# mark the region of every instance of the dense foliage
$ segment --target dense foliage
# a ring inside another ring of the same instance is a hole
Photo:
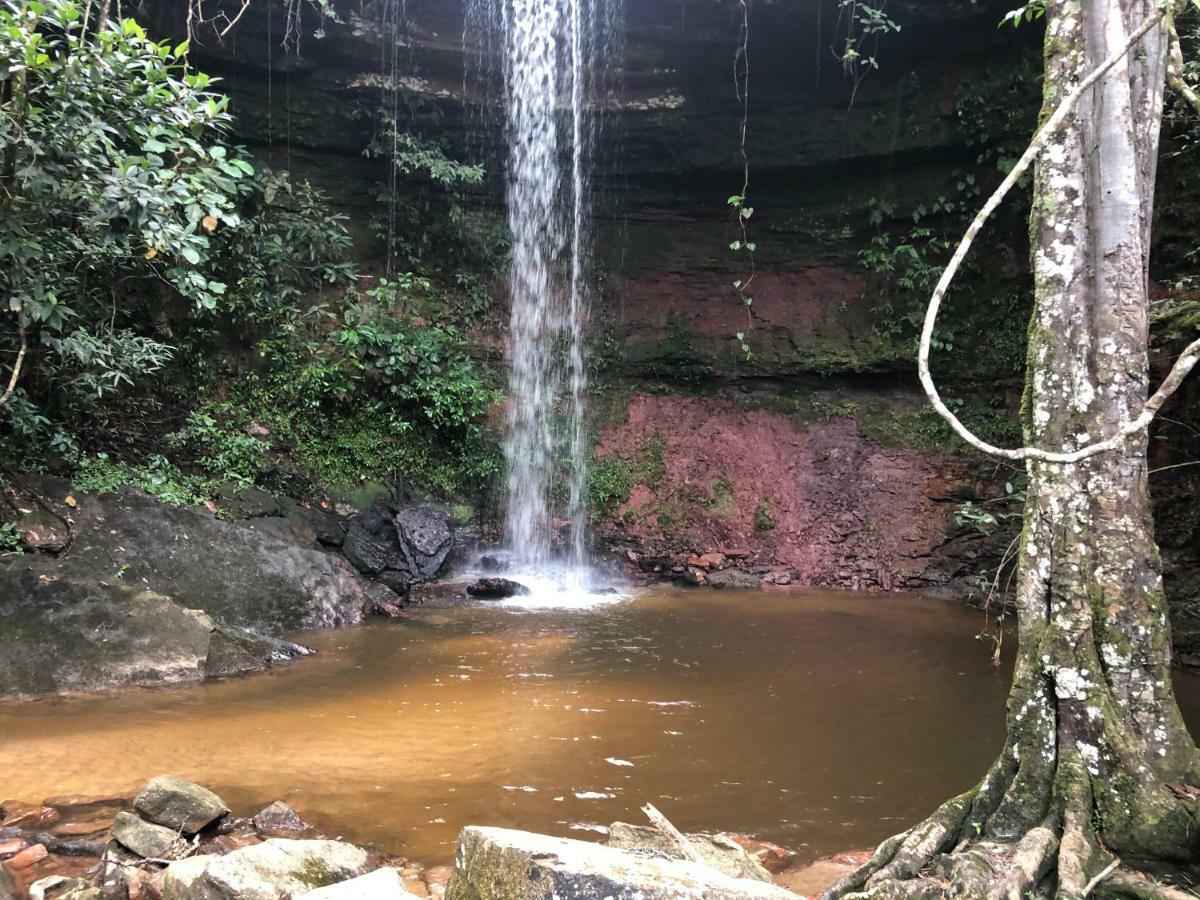
[[[51,418],[88,414],[89,407],[142,375],[162,369],[173,353],[162,325],[164,304],[177,297],[200,308],[215,309],[227,285],[196,270],[207,258],[213,232],[238,225],[237,199],[254,168],[219,142],[228,119],[226,99],[211,91],[208,77],[187,70],[182,58],[185,48],[155,43],[131,19],[89,31],[77,4],[60,0],[33,0],[0,9],[0,142],[4,154],[0,185],[0,285],[8,320],[4,348],[12,355],[23,341],[30,343],[25,384],[6,405],[9,423],[29,437],[51,425]]]
[[[1,148],[0,285],[5,309],[0,348],[13,387],[0,409],[0,461],[9,466],[50,467],[73,473],[85,488],[108,489],[129,482],[173,502],[194,502],[211,494],[221,482],[275,481],[301,492],[397,477],[445,493],[482,488],[497,469],[496,441],[483,423],[497,397],[487,365],[471,356],[461,331],[491,303],[478,272],[403,270],[385,279],[361,276],[345,221],[318,190],[251,161],[230,143],[229,100],[187,62],[187,47],[156,43],[134,21],[86,22],[84,5],[67,0],[30,0],[0,5],[0,144]],[[405,133],[384,117],[368,155],[388,158],[397,176],[444,188],[479,181],[482,170],[457,163],[434,145]],[[386,238],[394,266],[420,266],[420,241],[451,228],[446,221],[405,222],[394,207]]]

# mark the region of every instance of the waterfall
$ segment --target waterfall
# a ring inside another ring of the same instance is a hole
[[[507,472],[506,540],[519,564],[535,568],[547,567],[555,553],[555,532],[558,513],[570,524],[565,560],[575,569],[583,569],[587,556],[587,464],[589,453],[585,417],[587,379],[585,333],[592,283],[591,184],[596,155],[601,107],[620,18],[620,0],[470,0],[464,34],[480,46],[479,57],[468,56],[468,67],[487,72],[485,57],[499,31],[495,49],[500,58],[508,155],[506,190],[508,223],[511,236],[508,410],[505,449]]]

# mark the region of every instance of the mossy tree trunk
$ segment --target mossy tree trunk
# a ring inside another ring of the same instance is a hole
[[[1200,844],[1192,785],[1200,776],[1197,753],[1172,693],[1169,626],[1147,488],[1146,436],[1144,429],[1117,449],[1071,465],[1031,461],[1018,582],[1019,648],[1008,708],[1008,735],[1003,752],[979,786],[943,805],[929,820],[884,843],[870,863],[828,891],[825,897],[991,897],[1176,896],[1172,889],[1110,868],[1118,857],[1125,866],[1196,861]],[[1148,260],[1166,53],[1164,29],[1158,25],[1078,103],[1064,127],[1049,137],[1036,172],[1031,223],[1032,262],[1036,286],[1023,414],[1027,445],[1066,453],[1109,436],[1141,413],[1148,394]],[[1157,0],[1046,0],[1045,114],[1155,11]]]

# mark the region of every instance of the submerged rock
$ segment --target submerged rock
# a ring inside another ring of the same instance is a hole
[[[295,837],[309,830],[311,826],[300,818],[298,814],[286,803],[282,801],[275,801],[253,816],[252,820],[254,828],[258,834],[264,837]]]
[[[112,836],[123,847],[143,858],[174,860],[183,858],[189,850],[188,842],[181,837],[178,831],[146,821],[131,813],[122,811],[116,816],[112,829]]]
[[[709,866],[732,877],[772,883],[772,876],[750,853],[729,835],[700,833],[686,836]],[[620,850],[649,851],[669,858],[684,859],[677,846],[655,828],[618,822],[610,825],[607,846]]]
[[[385,867],[364,875],[299,895],[294,900],[407,900],[419,896],[407,890],[400,869]]]
[[[530,589],[524,585],[506,578],[496,577],[479,578],[479,580],[466,588],[467,595],[479,599],[503,599],[515,596],[526,596],[531,593]]]
[[[184,833],[195,834],[230,811],[221,798],[208,789],[177,776],[165,775],[152,779],[134,801],[134,809],[140,816],[149,821]]]
[[[643,856],[596,844],[498,828],[467,827],[460,836],[456,866],[447,891],[446,900],[551,900],[570,897],[574,900],[603,900],[607,898],[638,898],[642,900],[792,900],[796,896],[780,887],[754,880],[734,878],[705,865],[666,858]]]
[[[277,900],[350,879],[362,874],[368,866],[368,852],[348,843],[325,840],[294,840],[273,838],[262,843],[236,850],[222,856],[197,856],[171,863],[166,870],[162,891],[163,900]]]

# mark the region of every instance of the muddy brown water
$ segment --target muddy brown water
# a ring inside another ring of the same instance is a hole
[[[203,685],[0,705],[0,796],[34,800],[61,794],[97,794],[134,788],[155,774],[173,772],[213,787],[241,814],[282,797],[324,830],[434,864],[451,860],[456,832],[466,823],[496,824],[587,838],[613,820],[642,821],[638,806],[650,800],[684,829],[721,829],[749,833],[799,849],[807,857],[872,844],[973,783],[1000,747],[1009,668],[990,664],[990,643],[976,639],[982,616],[949,603],[912,596],[859,596],[842,593],[707,593],[659,589],[591,611],[522,611],[483,605],[417,611],[411,621],[305,635],[319,656],[251,678]],[[1177,683],[1189,722],[1200,723],[1200,680],[1182,675]]]

